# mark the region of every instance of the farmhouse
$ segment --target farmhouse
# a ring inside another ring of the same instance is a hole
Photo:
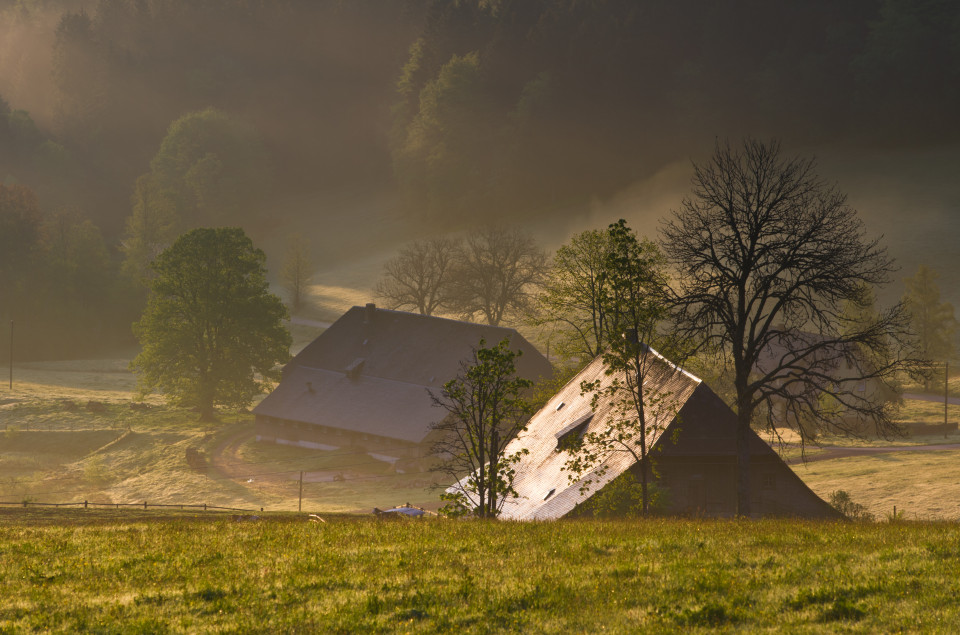
[[[736,457],[735,436],[736,416],[716,394],[699,379],[648,349],[656,358],[646,382],[648,396],[657,395],[657,400],[647,399],[648,420],[653,422],[646,442],[653,450],[657,485],[666,491],[665,513],[731,517],[736,511]],[[595,471],[572,483],[563,466],[571,458],[570,442],[605,425],[615,410],[606,397],[592,405],[592,394],[581,395],[581,383],[598,380],[608,386],[614,377],[606,375],[602,359],[598,357],[559,391],[530,421],[527,429],[506,448],[507,453],[528,450],[517,465],[513,485],[519,497],[505,502],[501,518],[523,520],[562,518],[623,472],[640,468],[629,452],[612,453]],[[771,515],[836,518],[840,515],[808,488],[758,435],[750,434],[752,508],[757,516]],[[582,487],[588,479],[591,483],[581,492]]]
[[[433,406],[427,390],[437,391],[460,370],[461,361],[467,359],[482,338],[491,346],[508,337],[512,348],[523,353],[517,363],[518,374],[535,381],[551,374],[551,366],[544,356],[515,330],[379,308],[374,305],[354,306],[288,363],[279,386],[254,409],[257,440],[327,450],[347,447],[369,453],[383,460],[423,457],[430,449],[431,423],[438,420],[442,412]]]

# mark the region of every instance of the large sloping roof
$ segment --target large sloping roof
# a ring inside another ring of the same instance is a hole
[[[581,395],[581,382],[599,380],[606,387],[618,375],[606,375],[602,358],[598,357],[558,392],[529,422],[527,430],[509,444],[505,452],[529,451],[516,466],[516,476],[512,484],[519,497],[505,501],[500,518],[522,520],[555,519],[564,516],[635,464],[633,457],[625,452],[612,453],[598,468],[573,483],[563,467],[570,457],[567,451],[557,451],[558,438],[592,413],[586,431],[595,431],[606,425],[614,411],[608,399],[602,399],[592,408],[592,393]],[[700,379],[684,371],[650,349],[655,357],[645,383],[647,397],[654,396],[660,401],[655,407],[648,401],[647,411],[652,431],[648,433],[647,448],[657,447],[658,457],[680,457],[735,456],[737,419],[732,410]],[[749,437],[750,455],[780,462],[775,451],[752,431]],[[822,515],[836,515],[784,465],[793,480],[819,504]],[[582,483],[590,479],[590,485],[581,492]]]
[[[592,412],[593,416],[585,430],[594,432],[604,426],[614,412],[609,400],[600,400],[595,409],[591,407],[592,394],[581,395],[581,382],[600,380],[605,387],[616,377],[606,375],[602,358],[598,357],[562,388],[530,421],[525,431],[508,445],[505,451],[509,454],[523,450],[529,451],[517,465],[513,486],[519,496],[505,502],[500,518],[523,520],[560,518],[636,463],[630,454],[621,452],[613,453],[593,473],[583,476],[593,482],[582,494],[580,482],[571,483],[564,465],[570,457],[568,453],[556,451],[559,436]],[[650,421],[647,447],[652,447],[701,384],[700,379],[680,369],[650,349],[656,359],[647,372],[647,394],[657,394],[663,399],[657,406],[648,409]],[[601,467],[606,469],[603,477],[597,474]]]
[[[350,309],[287,364],[281,384],[253,410],[256,414],[415,442],[421,442],[430,431],[430,424],[443,414],[432,406],[427,389],[437,391],[458,373],[461,364],[483,338],[489,347],[508,337],[512,349],[523,353],[517,362],[518,375],[534,380],[550,376],[552,369],[546,358],[514,329],[505,328],[378,308],[369,305]]]
[[[256,414],[282,419],[319,424],[365,434],[374,434],[416,443],[421,441],[428,431],[428,424],[438,416],[423,385],[365,376],[351,378],[340,372],[300,367],[288,372],[276,390],[255,409]]]
[[[524,353],[517,363],[519,375],[533,379],[550,376],[552,368],[544,356],[514,329],[473,323],[400,311],[354,306],[288,363],[287,369],[295,367],[321,368],[341,372],[359,359],[363,360],[362,375],[438,387],[456,375],[462,362],[483,338],[489,347],[509,337],[513,349]]]

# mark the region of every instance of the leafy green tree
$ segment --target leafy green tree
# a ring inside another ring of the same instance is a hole
[[[184,230],[199,225],[216,225],[228,220],[242,223],[264,204],[272,178],[271,162],[254,128],[222,112],[211,108],[185,115],[171,124],[150,166],[150,172],[137,179],[133,200],[133,213],[127,224],[127,235],[124,242],[128,262],[127,269],[142,278],[154,256]]]
[[[946,302],[941,302],[940,291],[936,281],[940,274],[925,265],[920,265],[916,274],[912,277],[904,279],[906,290],[903,299],[911,318],[919,355],[927,361],[952,359],[954,353],[954,339],[957,326],[953,306]],[[929,377],[925,379],[927,389],[929,389]]]
[[[99,333],[104,327],[115,323],[104,312],[104,306],[119,313],[122,304],[114,298],[117,287],[117,272],[99,228],[91,221],[76,213],[61,212],[49,219],[44,228],[44,274],[46,278],[45,290],[48,296],[58,298],[51,304],[48,314],[55,317],[61,329],[77,337],[100,342]]]
[[[505,501],[516,494],[512,487],[515,463],[521,458],[521,453],[505,454],[506,445],[524,429],[532,411],[524,395],[533,382],[516,375],[515,360],[522,352],[510,350],[508,338],[488,349],[483,339],[474,350],[470,359],[463,362],[457,376],[445,383],[439,394],[430,393],[435,406],[447,411],[445,418],[432,427],[440,435],[433,452],[443,460],[435,469],[456,482],[440,497],[447,502],[444,512],[454,515],[472,514],[482,518],[495,518],[500,512]]]
[[[132,280],[145,283],[151,279],[153,275],[150,265],[160,253],[172,243],[180,232],[181,224],[180,214],[172,197],[166,194],[152,174],[147,174],[138,178],[135,184],[133,214],[126,220],[126,235],[122,243],[122,247],[125,257],[123,267],[124,271]]]
[[[555,336],[557,354],[565,358],[592,359],[607,349],[608,318],[606,301],[608,276],[605,268],[613,247],[610,232],[599,230],[588,230],[573,236],[569,242],[558,249],[537,298],[533,321],[535,325],[554,325],[557,329]]]
[[[32,257],[39,245],[42,219],[37,198],[33,191],[23,186],[0,184],[0,289],[9,293],[15,285],[20,283],[28,272]]]
[[[202,421],[214,420],[216,405],[244,407],[272,381],[280,378],[278,365],[289,358],[290,334],[282,324],[288,313],[279,298],[269,292],[264,269],[265,256],[239,228],[200,228],[187,233],[157,257],[152,266],[156,273],[146,309],[134,329],[143,349],[131,365],[137,373],[141,392],[158,389],[178,404],[197,407]]]
[[[489,118],[489,98],[483,90],[478,53],[473,52],[463,56],[454,55],[440,70],[435,80],[427,84],[420,92],[418,111],[406,128],[402,143],[394,156],[399,179],[410,196],[436,216],[473,209],[485,196],[491,149],[488,126],[478,123]]]
[[[651,504],[649,479],[654,473],[650,438],[669,424],[676,413],[669,412],[672,402],[670,393],[660,390],[660,383],[652,377],[666,367],[653,347],[673,348],[660,330],[669,313],[665,259],[654,242],[639,239],[622,218],[607,229],[608,250],[598,275],[601,284],[597,302],[605,318],[600,336],[607,346],[602,355],[607,381],[598,380],[581,384],[583,393],[591,393],[594,411],[601,400],[611,404],[611,414],[601,427],[585,434],[576,446],[565,466],[572,480],[580,480],[584,487],[589,485],[594,475],[603,476],[603,463],[614,453],[628,453],[639,466],[642,514],[648,514]],[[592,478],[581,480],[588,473]]]

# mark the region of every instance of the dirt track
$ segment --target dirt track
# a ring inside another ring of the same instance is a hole
[[[805,462],[811,462],[856,456],[883,454],[899,452],[930,451],[939,451],[960,450],[960,443],[953,443],[949,444],[942,444],[906,446],[870,447],[829,447],[820,452],[807,456],[805,460],[801,457],[797,457],[786,460],[786,464],[797,464]],[[800,446],[786,446],[796,448]]]

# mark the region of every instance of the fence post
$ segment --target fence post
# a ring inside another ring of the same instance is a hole
[[[147,507],[147,501],[144,501],[144,508],[146,511]]]
[[[85,500],[84,503],[84,508],[86,509],[88,506],[88,501]]]

